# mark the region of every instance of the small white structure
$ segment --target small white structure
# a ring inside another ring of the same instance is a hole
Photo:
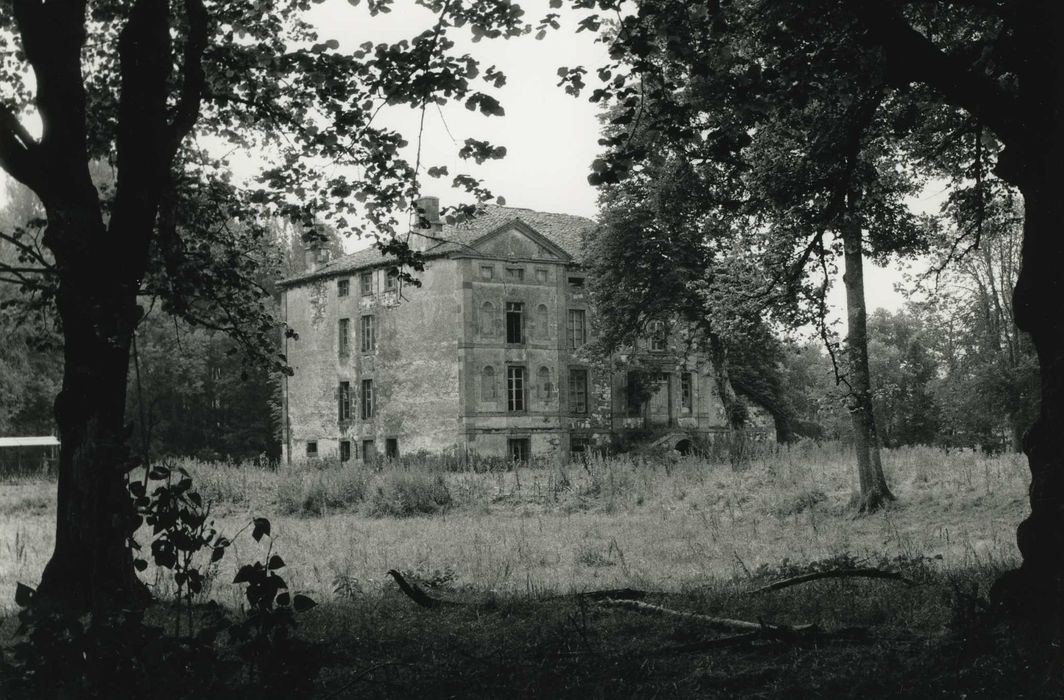
[[[35,468],[39,467],[43,470],[50,470],[56,464],[60,442],[55,436],[27,436],[23,437],[0,437],[0,474],[14,470],[20,472],[24,469],[24,464]]]

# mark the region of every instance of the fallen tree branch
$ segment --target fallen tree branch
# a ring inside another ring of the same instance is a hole
[[[417,604],[422,607],[432,609],[447,605],[456,606],[475,606],[483,603],[472,601],[461,601],[441,598],[432,596],[427,593],[414,581],[409,581],[397,569],[386,572],[395,580],[401,591]],[[586,599],[596,602],[607,600],[634,601],[644,598],[649,594],[645,591],[635,589],[626,588],[620,589],[597,590],[550,596],[542,600]]]
[[[897,573],[874,568],[856,568],[852,569],[841,569],[803,574],[789,578],[780,580],[748,592],[747,595],[757,595],[767,592],[779,590],[789,587],[817,580],[831,578],[852,578],[857,577],[893,580],[903,583],[908,586],[915,585],[914,582]]]
[[[392,569],[386,573],[392,576],[403,593],[413,600],[417,604],[422,607],[432,609],[447,605],[462,605],[454,601],[448,601],[430,596],[426,593],[414,582],[408,582],[405,578],[399,571]]]
[[[620,600],[606,599],[598,603],[606,607],[620,607],[648,613],[688,620],[727,630],[763,633],[767,631],[778,632],[799,632],[812,629],[813,625],[803,625],[791,627],[760,622],[715,617],[697,613],[676,610],[657,605],[634,600]]]

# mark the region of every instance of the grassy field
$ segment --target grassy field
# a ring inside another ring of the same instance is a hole
[[[1023,458],[917,448],[886,451],[883,465],[898,502],[874,516],[854,519],[848,506],[855,478],[848,454],[838,447],[808,445],[759,458],[740,471],[692,459],[651,461],[623,457],[570,466],[491,473],[447,473],[398,466],[370,472],[360,467],[294,467],[274,471],[251,465],[222,465],[185,462],[204,498],[212,502],[221,532],[236,532],[254,514],[271,518],[277,548],[289,562],[290,583],[325,600],[339,587],[373,596],[391,584],[384,572],[394,568],[489,592],[532,594],[624,586],[676,592],[712,579],[742,577],[787,561],[797,564],[847,554],[859,559],[940,557],[943,569],[1000,568],[1015,563],[1014,529],[1025,513],[1027,472]],[[0,496],[0,591],[11,592],[16,581],[35,582],[52,548],[54,483],[25,478],[4,484]],[[210,593],[224,603],[236,603],[229,586],[216,586]],[[234,564],[255,543],[238,540]],[[11,595],[4,594],[0,605],[10,605]]]
[[[899,673],[925,662],[928,646],[962,616],[963,601],[984,595],[995,574],[1018,563],[1013,531],[1026,512],[1027,468],[1022,456],[910,448],[886,452],[882,461],[898,502],[876,515],[855,518],[850,508],[854,478],[850,455],[837,445],[805,445],[760,456],[740,470],[692,458],[675,460],[620,457],[569,466],[484,473],[452,472],[415,465],[389,465],[378,471],[317,465],[278,469],[185,462],[223,533],[235,533],[254,515],[272,520],[275,551],[284,555],[288,584],[323,603],[304,618],[304,634],[332,651],[321,681],[325,695],[370,694],[399,697],[428,689],[456,695],[616,695],[621,683],[634,694],[783,696],[797,692],[849,696],[883,694],[859,679]],[[715,656],[651,653],[698,637],[698,622],[674,622],[627,611],[593,609],[574,598],[551,604],[552,596],[620,586],[644,589],[665,606],[729,617],[876,629],[889,641],[787,649],[766,657],[763,649]],[[35,583],[51,550],[54,484],[44,479],[22,478],[2,484],[0,495],[0,604],[10,610],[15,581]],[[826,581],[755,599],[742,595],[749,587],[826,560],[898,569],[918,581],[913,589],[882,581]],[[399,569],[449,594],[484,604],[440,614],[414,608],[385,573]],[[238,609],[242,602],[231,578],[236,563],[259,557],[261,545],[243,536],[215,572],[204,596]],[[960,676],[929,671],[892,696],[920,697],[929,687],[957,688]],[[145,575],[162,598],[171,593],[163,577],[149,569]],[[991,688],[999,675],[967,689]]]

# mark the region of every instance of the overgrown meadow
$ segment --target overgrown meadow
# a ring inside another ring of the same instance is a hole
[[[990,583],[1019,560],[1012,533],[1026,511],[1027,470],[1023,457],[913,447],[884,452],[884,467],[898,502],[873,516],[855,517],[850,506],[854,476],[849,451],[838,444],[766,448],[737,469],[719,459],[622,456],[512,470],[486,463],[461,467],[446,460],[412,458],[376,467],[314,463],[286,467],[182,461],[169,466],[189,471],[221,534],[233,537],[221,562],[204,564],[207,576],[196,604],[216,602],[236,614],[249,607],[243,586],[232,583],[241,564],[282,556],[288,589],[319,603],[298,617],[299,658],[282,656],[281,676],[298,671],[286,685],[248,678],[237,685],[261,697],[308,697],[644,697],[656,695],[714,697],[1058,697],[1062,688],[1049,675],[1031,672],[1029,657],[999,634],[985,603]],[[16,582],[35,583],[51,551],[55,482],[39,475],[8,477],[0,491],[0,635],[10,641]],[[171,672],[185,685],[160,687],[178,698],[232,687],[223,647],[219,662]],[[174,605],[173,573],[149,565],[142,575],[160,601],[147,616],[160,627],[196,628]],[[871,567],[906,579],[828,578],[758,594],[757,588],[802,574]],[[402,594],[387,572],[393,568],[443,604],[428,610]],[[607,589],[647,592],[633,610],[587,594]],[[251,518],[266,516],[272,524],[271,538],[248,537]],[[756,630],[737,635],[727,627],[736,620]],[[209,617],[212,605],[197,605]]]
[[[289,584],[325,600],[355,596],[376,597],[394,585],[384,572],[394,568],[456,587],[502,595],[543,595],[610,587],[632,587],[677,593],[713,580],[751,577],[761,570],[840,557],[869,562],[928,559],[943,571],[977,568],[999,570],[1017,563],[1014,529],[1025,513],[1028,475],[1023,455],[997,455],[916,447],[884,451],[884,466],[898,502],[874,516],[855,518],[849,506],[855,480],[850,454],[843,446],[808,444],[766,451],[736,470],[725,462],[696,458],[621,456],[511,470],[460,470],[440,461],[385,463],[376,468],[323,462],[271,468],[249,463],[234,464],[179,461],[190,473],[222,533],[238,531],[252,516],[263,515],[273,520],[275,547],[288,561]],[[35,583],[52,549],[55,484],[44,476],[9,477],[0,493],[0,590],[12,592],[16,581]],[[205,595],[225,604],[240,605],[238,592],[227,585],[240,552],[213,571]],[[168,593],[166,579],[149,568],[144,576],[164,596]],[[13,605],[9,594],[0,605]]]

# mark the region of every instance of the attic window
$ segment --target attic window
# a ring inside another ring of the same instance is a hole
[[[512,281],[517,281],[519,282],[524,280],[524,268],[515,268],[507,267],[506,271],[508,279]]]
[[[536,269],[535,274],[537,282],[546,283],[548,278],[548,273],[546,269]]]
[[[570,276],[568,279],[569,286],[576,288],[583,288],[585,285],[585,278],[578,276]]]
[[[480,273],[481,279],[486,280],[492,280],[494,275],[494,267],[490,265],[482,265],[480,269]]]

